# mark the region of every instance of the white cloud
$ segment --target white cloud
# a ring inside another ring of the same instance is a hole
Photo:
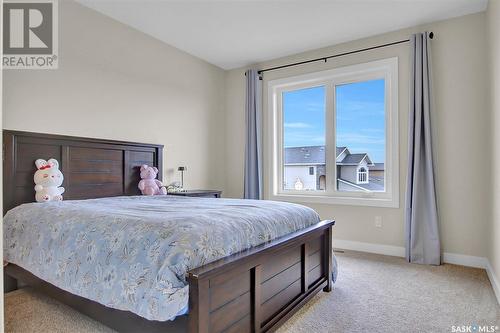
[[[308,111],[317,111],[324,112],[325,110],[325,103],[323,102],[310,102],[306,104],[305,109]]]
[[[366,135],[358,133],[342,133],[337,135],[337,140],[351,145],[354,144],[383,144],[386,142],[385,141],[384,137],[370,135]]]
[[[337,115],[337,120],[348,121],[357,120],[361,118],[368,118],[372,117],[378,119],[383,119],[385,116],[385,104],[378,102],[371,102],[349,101],[342,104],[338,106],[339,108]]]
[[[374,113],[378,114],[386,112],[385,111],[385,103],[383,102],[375,102],[355,101],[349,101],[344,104],[344,106],[347,110],[354,111],[365,111],[369,113]]]
[[[385,129],[379,128],[363,128],[359,130],[362,132],[374,134],[380,135],[384,135],[385,131]]]
[[[319,145],[325,145],[325,135],[314,135],[307,133],[287,133],[285,139],[285,146],[288,147],[306,146]]]
[[[310,128],[313,126],[311,125],[306,123],[300,122],[293,122],[291,123],[285,123],[284,126],[286,128],[302,129],[306,128]]]

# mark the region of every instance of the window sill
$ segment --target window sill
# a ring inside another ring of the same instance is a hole
[[[290,194],[285,194],[282,193],[278,194],[273,194],[269,195],[268,200],[283,201],[298,203],[314,203],[321,204],[340,205],[363,206],[375,207],[392,208],[399,208],[399,200],[392,198],[380,198],[372,197],[368,198],[364,197],[335,197],[324,195],[312,195]]]

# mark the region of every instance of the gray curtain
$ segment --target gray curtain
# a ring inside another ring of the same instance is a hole
[[[431,138],[431,95],[432,91],[431,78],[432,74],[430,62],[430,39],[428,33],[418,33],[410,37],[411,52],[410,103],[409,126],[409,153],[405,213],[406,258],[410,262],[424,264],[441,265],[441,253],[434,173],[433,156]]]
[[[250,69],[246,73],[246,99],[245,110],[246,128],[245,151],[244,191],[244,199],[262,199],[262,141],[262,90],[261,81],[257,70]]]

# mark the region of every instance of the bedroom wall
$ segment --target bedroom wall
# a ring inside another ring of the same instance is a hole
[[[4,128],[10,129],[165,144],[165,178],[168,182],[179,178],[177,167],[186,165],[185,183],[187,188],[206,188],[223,189],[224,183],[223,161],[224,124],[224,71],[114,20],[74,2],[65,0],[59,2],[59,70],[10,70],[4,72]]]
[[[489,232],[490,238],[490,246],[488,255],[492,271],[496,280],[496,287],[497,297],[500,303],[500,203],[500,176],[498,173],[500,162],[500,0],[490,0],[488,10],[488,34],[490,49],[489,59],[490,71],[491,110],[492,112],[491,130],[492,136],[492,193],[491,197],[492,209],[492,215],[491,224]]]
[[[442,247],[445,252],[473,256],[486,257],[488,246],[489,199],[488,195],[490,167],[489,162],[489,112],[486,57],[487,42],[486,37],[485,12],[377,36],[283,58],[256,65],[256,69],[334,54],[407,38],[413,32],[428,30],[436,33],[432,43],[433,53],[435,111],[433,115],[437,171],[437,188],[439,195],[439,212],[441,220]],[[335,218],[337,223],[333,234],[336,239],[385,245],[384,251],[400,255],[404,245],[403,230],[403,216],[404,190],[407,162],[407,137],[409,61],[409,44],[404,44],[331,60],[326,64],[321,62],[265,74],[265,80],[391,57],[399,56],[400,180],[400,209],[316,204],[310,204],[325,218]],[[226,136],[232,140],[226,141],[226,194],[233,197],[241,197],[243,189],[244,133],[244,68],[230,71],[226,74]],[[374,224],[375,216],[383,216],[383,228],[376,228]],[[267,106],[264,102],[264,113]]]

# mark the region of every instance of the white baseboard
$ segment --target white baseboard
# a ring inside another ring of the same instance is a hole
[[[405,257],[405,251],[404,247],[371,243],[352,241],[347,240],[333,239],[333,247],[335,248],[349,250],[371,253],[393,256],[401,257]]]
[[[500,281],[496,275],[489,261],[487,263],[486,273],[487,272],[489,279],[491,283],[499,305],[500,303]]]
[[[484,257],[480,257],[451,253],[444,252],[442,258],[444,263],[446,263],[464,266],[478,268],[486,269],[488,265],[488,259]]]
[[[405,247],[387,245],[353,241],[337,239],[333,239],[333,248],[357,251],[385,255],[401,257],[405,257]],[[487,269],[488,263],[487,258],[445,252],[443,255],[443,262],[446,263],[470,267]]]
[[[481,268],[486,270],[488,277],[490,281],[498,302],[500,305],[500,281],[493,270],[488,258],[453,253],[443,252],[443,262],[446,263],[477,268]],[[340,249],[364,252],[384,255],[401,257],[405,257],[405,248],[397,246],[379,244],[353,241],[337,239],[333,239],[333,247],[336,249]]]

